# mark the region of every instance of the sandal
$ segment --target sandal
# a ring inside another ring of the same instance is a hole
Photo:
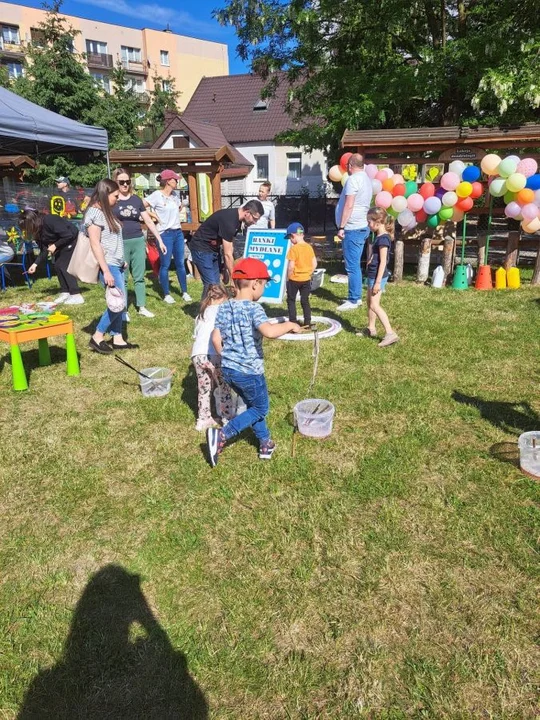
[[[355,333],[357,336],[369,338],[374,338],[376,337],[376,333],[372,333],[368,327],[366,327],[361,330]]]

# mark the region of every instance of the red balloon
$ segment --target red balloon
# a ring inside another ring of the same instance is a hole
[[[474,204],[473,200],[471,196],[463,198],[458,201],[454,207],[460,210],[465,213],[471,210]]]
[[[427,213],[423,210],[419,210],[416,214],[416,220],[419,224],[420,223],[426,222],[427,218]]]
[[[392,190],[392,193],[394,197],[399,196],[404,196],[406,192],[406,188],[404,184],[395,184]]]
[[[483,193],[483,187],[481,182],[474,182],[473,181],[472,186],[473,189],[471,194],[469,197],[473,199],[478,199]]]
[[[343,154],[340,160],[340,167],[341,167],[343,171],[347,171],[348,164],[349,160],[352,156],[353,152],[348,152],[344,154]]]
[[[424,182],[420,187],[418,191],[424,199],[426,199],[435,195],[436,189],[434,184],[429,182]]]

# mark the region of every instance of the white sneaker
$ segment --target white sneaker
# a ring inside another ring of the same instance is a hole
[[[129,324],[130,320],[129,312],[125,311],[123,315],[123,321]]]
[[[347,300],[336,308],[337,311],[346,311],[353,310],[358,308],[362,305],[362,301],[360,300],[355,303],[351,302]]]
[[[189,280],[194,279],[194,276],[190,273],[189,273],[186,275],[186,279]]]
[[[143,316],[146,317],[151,318],[155,317],[155,314],[150,311],[145,307],[141,306],[138,311],[138,314]]]
[[[86,302],[81,294],[74,294],[76,295],[71,295],[66,299],[64,304],[67,305],[78,305],[83,304]]]
[[[182,297],[184,301],[188,302],[192,301],[192,297],[186,292],[184,293],[183,293]]]
[[[61,304],[65,302],[70,296],[70,294],[68,293],[61,293],[58,297],[53,300],[53,303],[57,304]]]
[[[175,304],[176,301],[175,300],[170,294],[166,295],[165,295],[163,299],[164,301],[165,302],[169,304]]]

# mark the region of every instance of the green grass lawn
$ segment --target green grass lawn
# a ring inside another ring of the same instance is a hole
[[[13,393],[9,355],[1,361],[0,719],[145,718],[331,719],[352,718],[538,718],[538,591],[539,483],[521,474],[515,463],[517,435],[540,426],[539,368],[539,290],[527,284],[519,291],[488,292],[436,290],[409,282],[389,287],[383,302],[403,341],[385,350],[353,333],[365,324],[365,309],[343,314],[343,332],[322,342],[317,381],[311,396],[329,399],[337,407],[333,435],[322,441],[299,438],[291,458],[291,410],[307,393],[313,366],[311,342],[266,341],[266,366],[271,398],[270,425],[279,448],[271,462],[260,462],[250,434],[226,448],[217,469],[211,470],[203,454],[204,435],[194,432],[196,388],[189,357],[195,304],[164,305],[149,283],[148,307],[157,314],[153,320],[132,315],[128,338],[141,347],[123,356],[138,368],[160,365],[177,368],[172,392],[164,399],[143,399],[136,375],[110,358],[88,351],[89,328],[105,307],[100,287],[85,292],[86,304],[72,309],[81,366],[80,378],[65,377],[63,339],[51,341],[53,366],[39,368],[36,344],[21,347],[30,382],[29,392]],[[326,282],[312,299],[314,314],[333,314],[347,287]],[[32,291],[21,288],[3,293],[1,303],[52,298],[57,281],[39,280]],[[201,286],[192,282],[190,292],[198,298]]]

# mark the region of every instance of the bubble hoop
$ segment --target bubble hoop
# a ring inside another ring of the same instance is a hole
[[[321,339],[332,337],[339,333],[342,329],[342,325],[336,320],[320,316],[312,316],[312,322],[327,325],[327,329],[318,332],[318,338]],[[308,332],[306,333],[287,333],[278,338],[279,340],[296,341],[314,341],[315,337],[315,332]],[[289,319],[284,316],[270,319],[271,324],[275,324],[285,322]]]

